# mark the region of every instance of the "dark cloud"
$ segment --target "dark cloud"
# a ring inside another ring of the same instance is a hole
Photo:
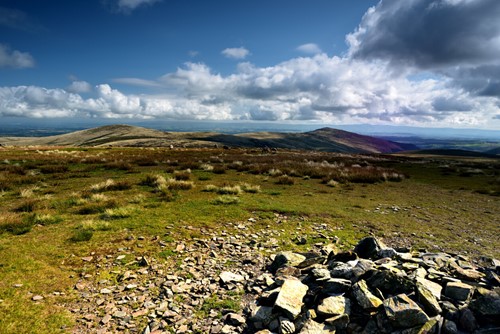
[[[347,40],[350,45],[350,55],[355,58],[388,60],[393,64],[414,66],[426,69],[465,65],[480,65],[498,63],[500,51],[500,1],[496,0],[387,0],[382,0],[375,8],[367,12],[356,32],[347,36]]]
[[[251,120],[262,121],[275,121],[279,119],[278,115],[276,115],[273,111],[269,110],[263,110],[259,108],[256,108],[249,111]]]
[[[443,112],[449,111],[453,111],[464,112],[472,110],[472,105],[465,101],[456,98],[438,97],[432,102],[433,110]]]

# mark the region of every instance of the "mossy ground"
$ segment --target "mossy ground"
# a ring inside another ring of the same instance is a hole
[[[130,251],[168,261],[175,261],[175,246],[180,241],[188,242],[200,236],[199,229],[231,231],[226,223],[257,219],[251,229],[279,229],[284,237],[276,241],[282,249],[307,249],[310,244],[327,241],[326,237],[339,237],[342,247],[350,248],[362,237],[372,233],[394,245],[423,247],[429,250],[443,250],[476,256],[483,255],[500,257],[498,238],[500,230],[500,165],[498,160],[422,159],[399,157],[352,156],[294,151],[265,154],[252,150],[187,149],[179,150],[131,148],[63,148],[13,149],[0,150],[0,315],[0,332],[58,333],[67,331],[75,322],[67,306],[75,303],[76,296],[73,287],[79,275],[91,269],[82,264],[81,258],[90,255],[111,254],[121,247],[130,247],[129,236],[158,237],[168,245],[164,249],[148,243]],[[208,184],[223,189],[239,186],[258,190],[224,195],[215,191],[205,191]],[[190,183],[189,187],[172,181],[166,186],[154,185],[157,176]],[[307,243],[301,246],[293,242],[297,236],[306,236]],[[39,293],[46,298],[40,302],[33,302],[30,297]],[[220,200],[221,196],[232,196],[238,200]],[[313,227],[325,224],[321,232]],[[95,279],[107,276],[104,270]]]

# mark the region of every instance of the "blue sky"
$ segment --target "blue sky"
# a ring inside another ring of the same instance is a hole
[[[101,0],[73,1],[1,0],[0,5],[0,118],[46,118],[61,117],[65,119],[89,118],[201,120],[225,120],[343,124],[380,124],[431,127],[461,127],[500,130],[500,0],[356,0],[251,0]]]

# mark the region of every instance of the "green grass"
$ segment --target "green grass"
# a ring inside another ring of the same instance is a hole
[[[227,223],[245,222],[251,217],[258,221],[249,225],[249,233],[272,229],[278,231],[277,242],[281,249],[307,250],[311,244],[338,237],[344,249],[350,248],[361,238],[371,233],[381,237],[390,245],[413,245],[431,250],[451,251],[472,256],[484,255],[500,257],[497,242],[500,199],[495,193],[499,188],[500,167],[498,162],[469,159],[458,161],[446,159],[423,163],[417,160],[400,157],[337,156],[333,154],[286,151],[271,155],[262,155],[245,150],[182,150],[126,148],[98,148],[46,150],[8,148],[0,151],[0,291],[0,332],[60,333],[62,325],[72,329],[76,322],[73,315],[60,305],[74,303],[77,299],[73,287],[80,272],[92,270],[82,264],[81,258],[93,252],[97,255],[113,254],[119,248],[132,247],[126,236],[145,236],[146,240],[158,236],[168,244],[162,249],[155,243],[142,242],[138,253],[177,265],[178,255],[173,250],[178,242],[188,243],[204,235],[201,231],[218,232],[222,227],[230,233],[235,232]],[[220,300],[214,297],[207,299],[201,311],[239,308],[239,296],[229,296]],[[50,297],[37,304],[29,299],[28,292],[46,295],[52,291],[66,291],[65,297]],[[300,235],[308,236],[306,245],[298,245],[294,241]],[[103,269],[96,277],[114,277]],[[45,166],[45,173],[32,175],[40,166]],[[482,169],[484,173],[464,173],[470,169]],[[49,167],[58,165],[67,166],[66,170]],[[113,270],[119,270],[125,263],[117,263]],[[23,283],[21,290],[12,287],[17,283]],[[317,226],[326,224],[319,234]],[[364,161],[374,168],[350,166],[365,166]],[[173,226],[166,235],[165,226]],[[396,205],[400,211],[391,210]]]

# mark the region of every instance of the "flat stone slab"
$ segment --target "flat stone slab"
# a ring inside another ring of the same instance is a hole
[[[430,289],[429,289],[421,283],[417,283],[416,287],[418,299],[420,303],[424,306],[425,310],[429,315],[434,316],[440,314],[442,311],[438,301]]]
[[[449,282],[446,286],[445,291],[445,295],[448,297],[458,301],[465,301],[469,299],[472,295],[474,288],[471,286],[467,284],[460,282]]]
[[[342,295],[337,296],[331,296],[326,298],[318,305],[317,310],[319,314],[330,317],[332,316],[346,314],[350,314],[351,303],[349,299]]]
[[[394,326],[401,328],[409,328],[424,324],[428,322],[429,318],[425,312],[413,301],[405,294],[400,294],[393,297],[386,299],[383,303],[386,314],[389,319]]]
[[[308,290],[308,286],[304,284],[298,280],[294,279],[286,279],[283,284],[281,288],[275,303],[274,307],[282,310],[293,320],[301,313],[301,309],[303,305],[303,299],[306,294]]]
[[[219,277],[223,283],[227,284],[228,283],[239,282],[243,282],[245,279],[242,275],[236,274],[228,271],[224,271],[220,273]]]

